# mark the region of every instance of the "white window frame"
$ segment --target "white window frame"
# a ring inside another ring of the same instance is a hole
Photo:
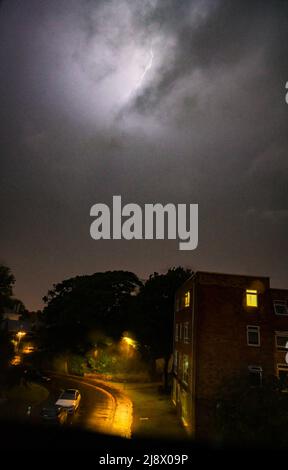
[[[287,370],[288,373],[288,364],[281,363],[277,363],[277,377],[278,375],[278,371],[281,370]]]
[[[183,340],[185,344],[189,344],[190,340],[189,335],[189,322],[185,322],[183,325]]]
[[[288,331],[276,331],[275,334],[275,347],[277,351],[288,351]],[[279,337],[280,336],[286,338],[287,338],[287,343],[286,341],[287,347],[279,346],[277,342],[277,337]]]
[[[282,317],[283,316],[288,316],[288,310],[287,301],[283,300],[273,300],[273,306],[275,315]],[[284,304],[286,312],[287,313],[277,313],[276,310],[275,306],[278,305],[276,304],[282,305]]]
[[[246,327],[247,345],[250,347],[259,347],[261,346],[260,331],[260,326],[254,325],[247,325]],[[249,333],[254,333],[257,332],[258,336],[258,342],[257,344],[251,343],[249,341]]]

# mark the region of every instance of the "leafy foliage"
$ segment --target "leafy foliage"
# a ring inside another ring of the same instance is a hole
[[[3,313],[3,309],[11,305],[11,298],[13,294],[13,286],[15,282],[15,278],[11,272],[10,268],[2,264],[0,266],[0,314]]]
[[[238,378],[225,382],[222,387],[216,411],[216,425],[218,434],[226,441],[231,441],[238,444],[257,445],[267,444],[268,445],[287,446],[288,442],[287,420],[288,412],[288,393],[284,391],[281,383],[276,377],[272,377],[264,382],[261,387],[251,387],[246,380]]]
[[[81,351],[81,344],[84,349],[92,346],[93,340],[91,332],[95,330],[103,330],[105,334],[114,338],[119,338],[124,328],[129,303],[136,288],[141,286],[141,282],[134,273],[124,271],[110,271],[99,273],[71,278],[53,286],[44,299],[46,306],[43,313],[46,328],[44,333],[46,346],[61,350],[66,348]]]
[[[169,269],[166,274],[161,274],[155,273],[149,277],[148,281],[141,288],[135,306],[136,311],[135,315],[130,318],[130,329],[135,332],[137,339],[145,346],[146,354],[153,360],[164,357],[165,361],[165,385],[167,385],[167,371],[169,359],[172,353],[173,345],[174,302],[175,295],[176,291],[192,274],[191,270],[179,267]]]

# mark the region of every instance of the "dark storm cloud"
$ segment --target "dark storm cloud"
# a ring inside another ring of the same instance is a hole
[[[0,167],[1,233],[2,258],[13,268],[17,279],[17,293],[30,306],[37,305],[52,283],[75,274],[115,268],[134,270],[142,276],[178,264],[216,271],[246,272],[271,275],[279,284],[288,284],[288,277],[282,253],[287,250],[288,229],[287,160],[288,141],[287,130],[288,107],[285,102],[285,83],[288,79],[287,54],[287,2],[178,0],[52,0],[48,2],[8,0],[1,3],[0,30],[1,145]],[[96,201],[111,204],[112,195],[122,194],[124,202],[174,202],[199,203],[200,219],[199,248],[193,253],[180,253],[171,242],[93,242],[89,237],[89,209]]]
[[[211,2],[200,1],[196,2],[170,0],[165,3],[161,2],[141,23],[150,25],[154,23],[167,34],[175,37],[175,47],[167,52],[167,60],[156,83],[145,91],[147,92],[138,98],[137,105],[142,106],[149,110],[150,106],[156,105],[161,98],[166,96],[173,88],[178,79],[182,79],[198,69],[209,75],[213,81],[213,73],[225,72],[229,69],[233,69],[240,61],[251,56],[258,51],[263,53],[263,65],[269,68],[273,78],[285,80],[287,69],[287,62],[285,44],[287,36],[288,3],[281,1],[270,2],[256,1],[243,2],[227,0]],[[261,72],[267,72],[267,68]]]

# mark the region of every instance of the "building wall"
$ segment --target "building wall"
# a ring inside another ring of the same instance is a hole
[[[279,350],[276,345],[276,339],[274,336],[274,365],[275,375],[279,376],[279,368],[288,370],[288,366],[286,361],[286,357],[287,351],[283,350]],[[288,340],[288,317],[286,316],[276,315],[274,311],[274,331],[276,337],[276,332],[278,333],[287,334],[287,342]],[[287,303],[288,297],[288,290],[280,289],[270,289],[272,309],[274,310],[273,305],[273,301],[281,300]]]
[[[266,304],[269,297],[269,283],[265,279],[261,280],[248,278],[236,279],[232,276],[228,276],[218,282],[217,277],[214,282],[204,283],[200,276],[197,289],[198,298],[196,328],[197,345],[196,350],[196,433],[198,437],[207,437],[208,433],[213,433],[213,418],[215,414],[217,403],[217,396],[221,395],[221,390],[230,378],[241,376],[248,377],[248,366],[261,366],[264,375],[274,375],[274,362],[273,358],[274,338],[271,332],[271,323],[274,318]],[[247,329],[248,325],[260,327],[260,346],[247,346]],[[246,289],[254,288],[257,283],[259,308],[246,307]]]
[[[181,375],[181,359],[176,369],[173,386],[173,394],[179,414],[183,418],[183,406],[188,408],[188,415],[185,420],[188,430],[199,438],[208,438],[213,436],[213,418],[217,404],[217,396],[221,395],[223,384],[231,378],[239,376],[248,377],[249,366],[257,366],[263,369],[263,378],[277,374],[277,364],[285,364],[285,351],[277,351],[275,344],[275,331],[288,331],[288,318],[276,316],[273,307],[273,299],[288,299],[288,291],[270,289],[269,278],[205,273],[197,273],[180,288],[176,296],[175,329],[177,324],[188,322],[189,326],[189,343],[184,343],[182,338],[174,343],[174,356],[189,355],[189,379],[188,384],[183,383]],[[260,335],[260,346],[248,346],[247,341],[247,325],[259,327]],[[258,307],[246,307],[246,289],[253,289],[258,291]],[[185,293],[190,290],[190,306],[185,308],[183,301]]]
[[[193,406],[194,395],[193,390],[193,340],[193,332],[192,328],[193,322],[193,308],[194,304],[193,291],[193,284],[189,281],[185,283],[180,289],[176,297],[175,308],[174,331],[174,352],[173,357],[174,361],[173,374],[173,385],[172,398],[177,410],[179,416],[187,430],[192,435],[194,431]],[[188,376],[184,377],[183,363],[188,360]],[[185,306],[185,293],[189,292],[189,306]],[[186,328],[186,334],[184,334]]]

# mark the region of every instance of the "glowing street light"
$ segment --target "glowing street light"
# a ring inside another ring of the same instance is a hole
[[[26,335],[26,332],[22,331],[20,331],[16,333],[16,336],[18,340],[17,349],[18,353],[19,351],[21,339]]]
[[[123,336],[122,339],[126,344],[136,349],[137,345],[137,342],[131,338],[127,336]]]
[[[136,341],[128,335],[128,332],[124,332],[121,339],[120,344],[120,348],[123,354],[124,354],[128,357],[132,357],[136,353],[137,347],[137,341]]]
[[[26,335],[26,332],[22,331],[18,331],[16,335],[19,341]]]

